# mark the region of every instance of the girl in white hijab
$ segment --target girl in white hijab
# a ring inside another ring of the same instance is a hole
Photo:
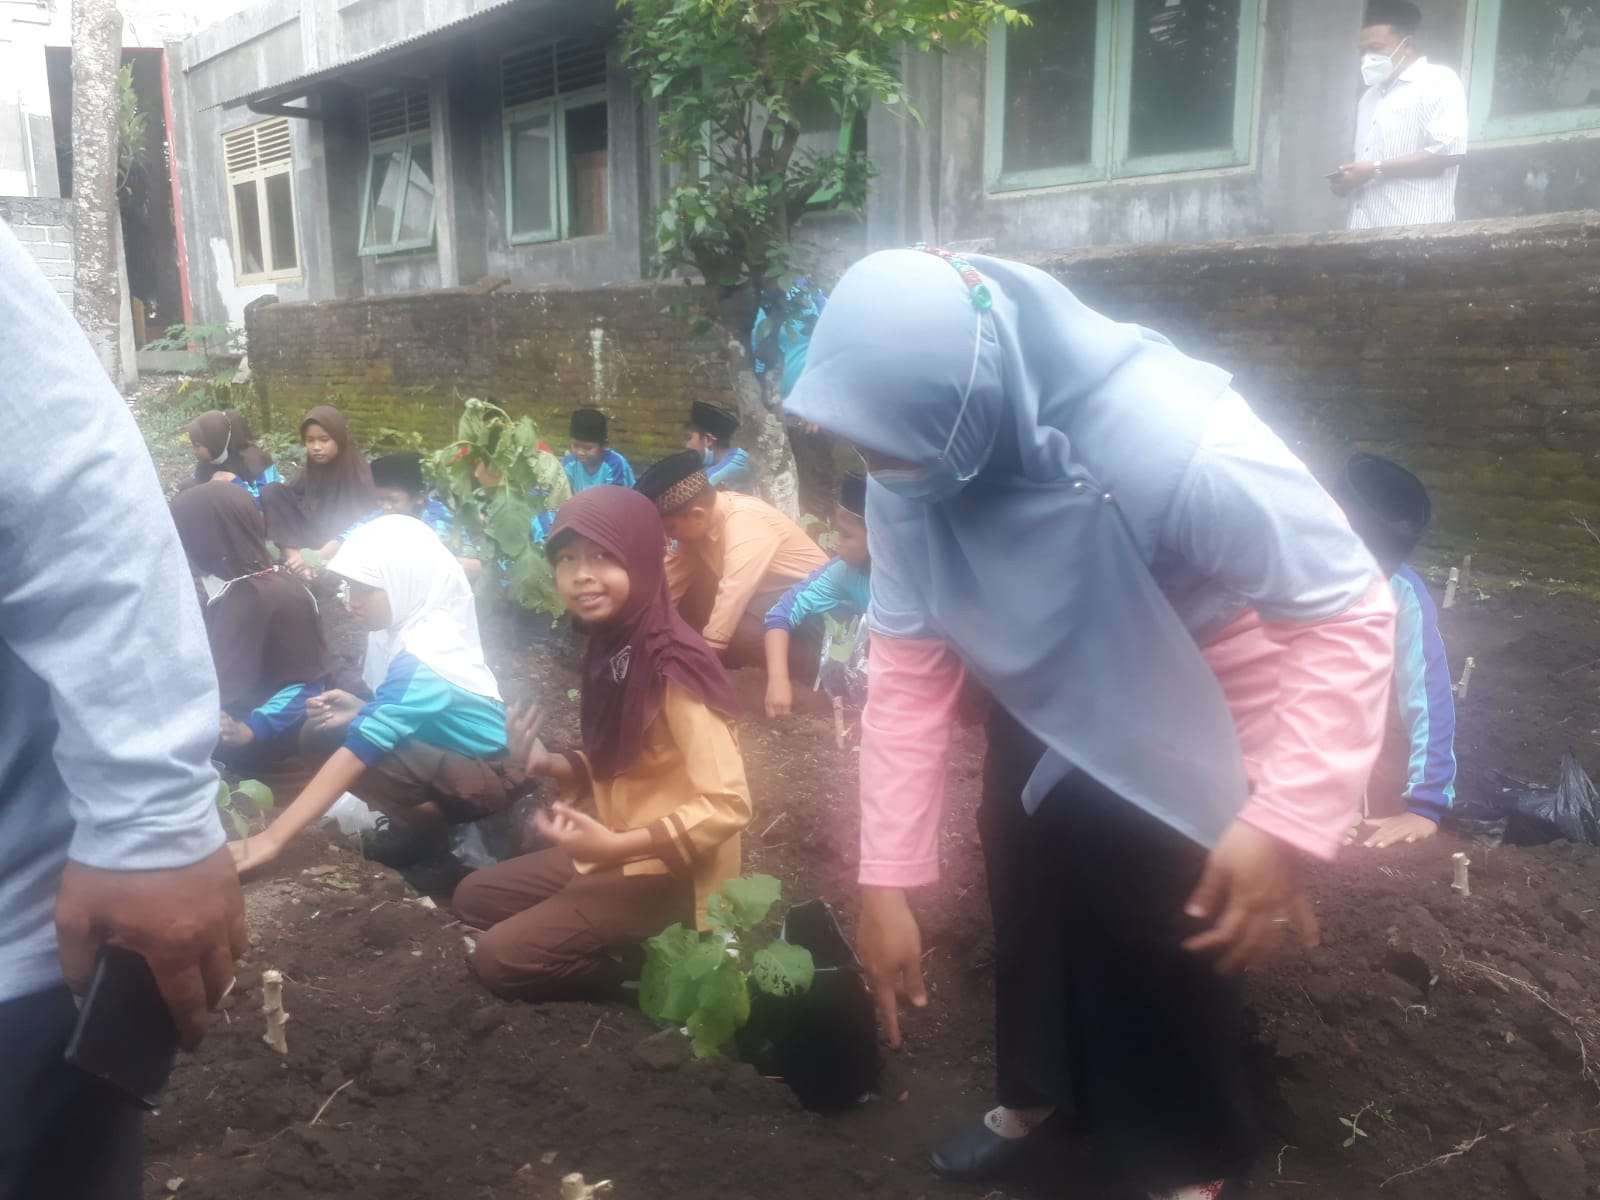
[[[365,678],[375,694],[370,701],[336,690],[310,701],[303,740],[324,745],[337,737],[337,749],[289,807],[262,834],[232,845],[241,872],[270,863],[290,841],[349,790],[384,814],[376,831],[363,841],[367,856],[399,867],[444,844],[448,825],[477,819],[507,806],[512,798],[506,751],[505,709],[496,680],[484,659],[472,593],[462,568],[427,525],[410,515],[381,516],[352,532],[328,567],[346,582],[349,609],[370,632]]]

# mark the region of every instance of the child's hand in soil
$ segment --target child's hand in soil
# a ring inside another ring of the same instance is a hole
[[[508,756],[515,763],[522,763],[528,776],[550,776],[557,773],[557,764],[564,764],[565,760],[549,752],[540,737],[546,716],[543,706],[529,705],[511,710],[507,719]]]
[[[230,747],[238,747],[246,745],[254,740],[254,734],[248,725],[239,722],[223,711],[220,715],[220,730],[219,739],[222,745]]]
[[[1320,936],[1315,916],[1295,880],[1291,851],[1274,837],[1246,823],[1236,820],[1225,832],[1207,860],[1201,879],[1184,908],[1188,916],[1208,923],[1208,928],[1183,942],[1186,951],[1217,954],[1216,970],[1225,976],[1262,963],[1277,949],[1283,923],[1293,924],[1307,947],[1317,946]]]
[[[1362,821],[1353,835],[1358,837],[1362,832],[1372,831],[1361,846],[1380,849],[1399,843],[1413,843],[1433,837],[1438,831],[1437,823],[1426,817],[1412,812],[1388,818]]]
[[[234,473],[226,471],[218,471],[213,473],[209,480],[212,482],[231,482],[235,481],[237,477]]]
[[[284,552],[283,565],[295,575],[303,579],[311,579],[314,573],[310,567],[304,561],[298,549],[291,548]]]
[[[553,844],[562,848],[575,859],[593,863],[606,863],[623,856],[620,845],[621,836],[592,817],[564,803],[557,802],[547,810],[541,809],[534,815],[534,826],[538,833]]]
[[[364,705],[363,699],[343,690],[331,689],[306,700],[306,728],[313,733],[343,728],[351,723]]]
[[[282,846],[273,835],[270,828],[262,833],[237,842],[229,842],[227,848],[232,856],[237,873],[241,876],[272,864],[280,855]]]
[[[779,718],[791,715],[793,707],[793,690],[791,682],[787,678],[769,677],[765,700],[766,712],[769,718]]]

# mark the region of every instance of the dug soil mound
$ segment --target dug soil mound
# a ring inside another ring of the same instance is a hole
[[[877,1097],[838,1117],[803,1112],[782,1084],[739,1064],[690,1062],[641,1015],[622,1006],[505,1004],[483,993],[467,972],[463,929],[395,876],[321,836],[307,840],[270,877],[247,888],[255,941],[229,1009],[200,1053],[182,1062],[162,1112],[151,1120],[146,1196],[219,1200],[243,1197],[411,1200],[555,1198],[563,1174],[615,1180],[618,1200],[856,1197],[1100,1197],[1090,1141],[1063,1136],[1019,1179],[995,1188],[939,1184],[924,1167],[928,1145],[991,1103],[990,935],[973,820],[981,739],[967,735],[954,763],[942,882],[921,898],[932,1004],[907,1018],[907,1049],[891,1056]],[[1295,950],[1249,980],[1250,1039],[1241,1047],[1258,1073],[1268,1144],[1252,1192],[1332,1200],[1580,1200],[1600,1193],[1600,852],[1568,845],[1487,850],[1447,836],[1380,854],[1356,851],[1307,875],[1325,938],[1318,950]],[[1596,766],[1594,677],[1563,671],[1600,652],[1596,624],[1583,603],[1515,594],[1446,613],[1453,654],[1479,662],[1459,736],[1463,788],[1488,787],[1497,772],[1548,784],[1565,748]],[[777,725],[751,718],[742,733],[759,811],[746,841],[746,867],[779,875],[788,898],[827,897],[851,920],[856,834],[853,755],[834,749],[831,723],[818,710]],[[496,624],[497,668],[512,694],[536,692],[557,708],[551,742],[573,735],[571,647]],[[289,1055],[280,1058],[261,1041],[260,971],[284,971]],[[1452,891],[1450,854],[1471,856],[1469,897]],[[759,679],[739,680],[749,702],[760,701]]]

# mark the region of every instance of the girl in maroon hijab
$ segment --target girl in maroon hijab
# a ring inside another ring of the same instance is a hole
[[[214,480],[236,483],[259,502],[261,487],[282,481],[271,456],[257,445],[247,420],[238,409],[208,411],[190,423],[187,430],[197,462],[191,486]]]
[[[301,568],[298,550],[310,548],[329,558],[337,549],[338,536],[378,505],[368,461],[351,437],[345,417],[336,407],[324,405],[312,408],[300,424],[299,434],[306,451],[306,464],[293,483],[272,485],[262,489],[261,500],[270,539],[284,550],[286,565],[298,572]]]
[[[505,997],[535,1000],[604,997],[624,981],[625,971],[607,951],[652,937],[674,922],[704,921],[706,899],[739,872],[739,834],[752,817],[749,791],[733,723],[734,691],[715,653],[675,612],[664,580],[665,537],[655,504],[632,490],[605,485],[584,491],[561,507],[546,546],[559,592],[576,625],[587,634],[580,711],[583,748],[551,753],[539,738],[542,715],[536,710],[512,717],[509,729],[512,759],[559,783],[562,798],[534,822],[551,847],[474,873],[460,883],[453,902],[461,920],[482,931],[474,955],[474,970],[491,990]]]

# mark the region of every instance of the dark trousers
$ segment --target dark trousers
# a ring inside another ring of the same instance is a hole
[[[1168,1188],[1233,1176],[1247,1169],[1255,1154],[1257,1136],[1241,1057],[1242,1003],[1238,985],[1214,974],[1208,961],[1185,952],[1179,944],[1197,928],[1181,910],[1202,869],[1206,851],[1079,772],[1056,787],[1031,818],[1022,808],[1020,792],[1042,754],[1042,745],[998,705],[991,713],[979,826],[986,862],[995,935],[997,1100],[1008,1107],[1063,1106],[1085,1124],[1110,1157],[1112,1170],[1145,1188]]]
[[[64,1062],[62,1056],[77,1018],[77,1007],[65,986],[0,1003],[0,1200],[139,1200],[142,1170],[142,1109],[107,1085]]]
[[[478,937],[473,963],[476,974],[491,991],[506,998],[529,1001],[608,998],[629,974],[611,951],[643,942],[675,922],[694,923],[694,887],[689,879],[663,874],[626,874],[616,869],[579,874],[567,852],[552,847],[473,872],[458,885],[452,905],[462,922],[484,932]]]

